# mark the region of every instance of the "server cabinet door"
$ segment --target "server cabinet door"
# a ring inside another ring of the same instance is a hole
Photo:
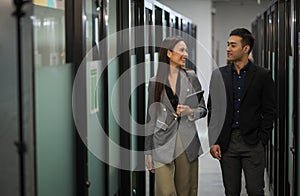
[[[76,166],[74,162],[75,158],[75,135],[73,123],[72,108],[72,87],[73,67],[71,63],[66,63],[66,51],[67,47],[65,43],[66,32],[65,23],[65,6],[63,1],[38,1],[34,1],[33,14],[33,26],[34,48],[33,47],[34,58],[35,116],[36,136],[36,156],[37,178],[37,195],[49,196],[51,195],[72,196],[76,195]]]
[[[295,127],[294,125],[296,108],[294,108],[295,98],[294,86],[295,82],[294,75],[295,75],[294,62],[294,43],[295,35],[294,37],[295,21],[295,9],[294,0],[290,0],[286,2],[286,21],[288,21],[286,28],[286,50],[288,73],[287,78],[288,76],[288,98],[287,102],[288,102],[287,106],[288,116],[287,114],[288,138],[287,146],[288,152],[288,176],[287,195],[294,196],[295,182],[294,180],[295,170]]]
[[[107,56],[106,43],[105,39],[107,35],[107,18],[103,16],[107,13],[107,5],[106,1],[85,0],[84,3],[84,10],[83,15],[85,19],[84,28],[85,35],[83,39],[85,40],[85,50],[84,52],[85,56],[81,66],[85,66],[85,72],[86,80],[85,78],[86,92],[86,126],[87,138],[86,142],[87,148],[87,181],[88,195],[108,195],[108,168],[106,160],[108,147],[105,142],[108,129],[107,104],[107,72],[105,69]]]

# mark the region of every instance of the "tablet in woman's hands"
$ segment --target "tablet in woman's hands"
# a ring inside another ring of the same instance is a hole
[[[199,103],[203,96],[204,92],[204,90],[200,90],[202,91],[198,91],[188,95],[186,98],[186,104],[190,106],[192,108],[193,108],[197,107]]]

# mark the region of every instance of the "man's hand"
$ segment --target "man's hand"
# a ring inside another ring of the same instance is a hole
[[[210,154],[215,158],[219,160],[221,160],[221,150],[219,145],[214,145],[212,146],[211,146],[210,150]]]

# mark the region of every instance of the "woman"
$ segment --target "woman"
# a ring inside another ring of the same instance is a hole
[[[188,95],[201,91],[201,85],[194,71],[184,69],[185,63],[188,57],[187,47],[184,41],[180,36],[166,38],[162,43],[159,53],[159,64],[156,76],[150,79],[148,90],[148,111],[145,144],[146,164],[147,168],[150,172],[155,173],[155,196],[173,195],[188,196],[197,195],[198,185],[198,158],[202,151],[194,121],[205,116],[207,112],[204,101],[203,96],[197,98],[197,104],[192,106],[186,103]]]

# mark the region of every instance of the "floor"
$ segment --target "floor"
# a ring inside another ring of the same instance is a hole
[[[205,153],[200,157],[199,162],[199,190],[198,195],[201,196],[224,196],[224,189],[222,181],[222,177],[219,162],[215,159],[212,158],[208,151],[209,151],[208,147],[203,151],[207,153]],[[242,180],[242,189],[241,196],[247,196],[248,194],[246,193],[245,186],[244,177]],[[267,176],[265,178],[265,196],[270,196],[270,193],[267,187],[268,187]],[[205,144],[205,141],[202,140],[202,144]]]
[[[198,195],[201,196],[223,196],[224,194],[224,190],[222,182],[222,178],[221,171],[219,166],[219,162],[211,157],[209,153],[206,153],[200,157],[199,162],[200,171],[199,172],[199,191]]]

